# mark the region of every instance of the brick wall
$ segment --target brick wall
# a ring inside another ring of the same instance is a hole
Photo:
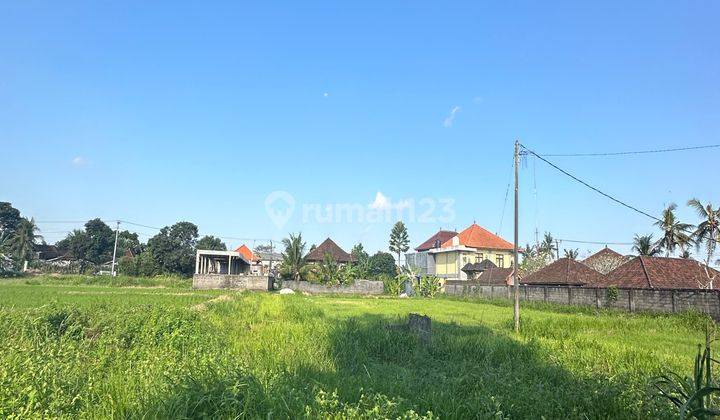
[[[197,274],[193,276],[193,288],[198,289],[228,289],[251,290],[267,291],[272,289],[272,279],[267,276],[245,275],[208,274]]]
[[[312,294],[349,294],[372,295],[379,295],[384,293],[384,289],[383,282],[379,281],[361,280],[356,280],[353,284],[338,286],[329,286],[301,281],[288,281],[286,280],[282,282],[282,287],[291,289],[300,292],[306,292]]]
[[[522,285],[520,289],[520,300],[545,302],[570,305],[593,306],[597,308],[614,308],[632,311],[668,312],[672,313],[693,310],[708,314],[716,320],[720,320],[720,291],[712,290],[688,289],[618,289],[617,299],[613,300],[608,297],[607,288],[556,286],[538,286]],[[463,296],[474,296],[488,298],[510,299],[512,295],[512,286],[484,286],[475,284],[456,282],[449,282],[445,286],[445,293],[450,295]]]

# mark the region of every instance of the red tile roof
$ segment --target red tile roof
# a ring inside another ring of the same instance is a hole
[[[458,234],[454,231],[448,231],[440,230],[431,237],[416,248],[414,249],[419,252],[426,251],[430,249],[437,248],[445,242],[449,240]]]
[[[243,244],[235,250],[235,252],[239,252],[248,262],[254,261],[255,257],[253,253],[247,246]]]
[[[459,245],[462,245],[473,248],[504,250],[513,250],[515,246],[502,238],[473,223],[472,225],[458,234]],[[453,237],[442,244],[442,248],[453,247]]]
[[[583,260],[583,263],[587,264],[589,262],[593,262],[593,261],[605,258],[624,258],[623,255],[607,247],[606,247],[601,250],[591,255]]]
[[[521,284],[565,285],[575,285],[577,286],[594,284],[602,281],[603,275],[580,262],[569,258],[561,258],[543,268],[520,279]]]
[[[354,257],[343,250],[333,241],[329,238],[328,238],[305,257],[306,260],[312,262],[322,262],[326,253],[330,254],[337,263],[345,263],[354,261]]]
[[[712,285],[714,289],[720,289],[720,272],[710,267],[706,267],[698,261],[691,259],[639,256],[610,272],[596,285],[601,286],[608,286],[612,285],[623,288],[689,289],[700,289],[709,288],[710,284],[708,274],[715,279]]]

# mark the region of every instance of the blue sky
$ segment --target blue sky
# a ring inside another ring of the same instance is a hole
[[[575,2],[297,2],[280,3],[72,2],[11,1],[0,4],[0,143],[5,176],[0,178],[0,198],[39,220],[123,219],[158,227],[186,219],[199,225],[201,232],[230,237],[281,239],[290,231],[302,231],[310,244],[331,236],[346,248],[361,240],[369,250],[386,249],[391,220],[384,223],[303,223],[302,206],[309,203],[373,203],[380,193],[391,206],[404,200],[453,199],[453,221],[408,222],[412,244],[418,244],[440,227],[461,229],[475,221],[493,231],[499,230],[511,168],[513,141],[517,138],[539,152],[599,152],[720,143],[720,35],[718,2],[598,2],[592,6]],[[719,203],[717,150],[616,158],[554,158],[554,162],[599,187],[647,211],[659,214],[665,204],[678,201],[681,217],[696,222],[683,203],[692,197]],[[540,162],[529,159],[521,171],[521,242],[532,241],[535,228],[563,238],[627,243],[635,233],[652,232],[651,222],[581,187]],[[267,216],[265,199],[273,191],[287,191],[296,202],[295,212],[281,229]],[[49,243],[61,238],[73,225],[42,224]],[[501,235],[512,240],[512,200],[508,200]]]

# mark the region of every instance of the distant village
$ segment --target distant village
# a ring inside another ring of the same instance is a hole
[[[0,203],[2,223],[0,264],[3,272],[115,274],[135,276],[176,275],[182,276],[215,275],[262,276],[330,285],[347,285],[359,279],[390,281],[399,277],[412,281],[429,277],[440,288],[447,284],[513,285],[515,268],[513,244],[474,222],[462,231],[440,230],[411,249],[408,231],[402,222],[397,223],[390,234],[388,252],[380,251],[370,256],[359,242],[348,252],[329,237],[320,244],[308,247],[300,234],[292,234],[280,243],[269,242],[251,247],[247,243],[229,251],[220,238],[209,236],[199,238],[197,226],[186,221],[162,228],[144,244],[140,242],[136,233],[120,229],[120,220],[115,229],[99,219],[87,221],[84,230],[76,230],[55,244],[46,244],[33,221],[25,218],[9,203]],[[634,249],[637,255],[623,255],[607,246],[581,261],[576,250],[566,250],[562,258],[551,235],[547,233],[542,242],[519,249],[520,261],[517,274],[520,284],[531,285],[660,289],[717,289],[718,271],[708,264],[691,258],[688,251],[693,235],[684,233],[689,225],[677,227],[671,207],[663,215],[670,220],[669,233],[653,244],[651,236],[636,236]],[[680,257],[670,257],[676,249],[680,249]]]

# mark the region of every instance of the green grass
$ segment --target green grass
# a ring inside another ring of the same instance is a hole
[[[335,417],[382,418],[429,416],[448,418],[629,418],[670,417],[673,413],[667,402],[652,398],[647,387],[650,378],[666,369],[687,371],[702,337],[706,319],[698,315],[654,316],[537,305],[522,308],[522,334],[512,333],[512,309],[507,303],[444,298],[408,299],[303,296],[219,291],[195,291],[174,280],[101,279],[78,277],[45,277],[0,280],[0,417],[135,418]],[[429,314],[433,321],[432,346],[425,348],[412,333],[387,327],[403,322],[409,312]]]

